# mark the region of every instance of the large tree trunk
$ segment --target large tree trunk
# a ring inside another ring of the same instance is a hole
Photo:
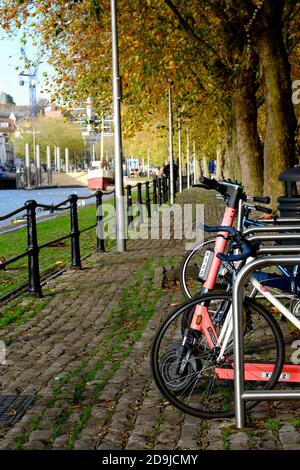
[[[226,142],[226,146],[224,160],[224,170],[223,174],[225,179],[235,179],[240,180],[240,167],[238,159],[237,150],[237,141],[235,119],[234,114],[231,108],[227,112],[225,122]]]
[[[223,175],[223,150],[220,144],[217,145],[216,154],[216,178],[217,180],[221,180]]]
[[[236,87],[232,94],[232,107],[234,115],[234,119],[236,132],[236,145],[237,159],[240,163],[242,181],[248,194],[257,195],[262,194],[263,188],[263,161],[259,137],[257,129],[257,110],[255,92],[255,73],[252,68],[245,68],[240,71],[236,81]]]
[[[282,171],[294,165],[295,161],[295,141],[296,121],[292,101],[292,92],[290,74],[290,66],[284,44],[282,30],[282,25],[281,21],[284,3],[284,0],[266,0],[265,3],[262,21],[262,25],[260,29],[258,42],[259,56],[263,76],[266,116],[266,124],[264,146],[264,191],[272,197],[273,206],[276,206],[276,199],[282,192],[282,185],[278,181],[278,174]]]
[[[207,178],[210,178],[210,174],[209,170],[208,161],[206,154],[204,153],[202,157],[203,171],[203,176]]]

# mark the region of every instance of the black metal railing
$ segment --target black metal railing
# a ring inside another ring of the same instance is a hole
[[[134,229],[133,225],[134,219],[137,218],[137,223],[140,224],[144,222],[144,209],[145,209],[147,218],[151,219],[153,212],[158,212],[158,206],[168,202],[170,197],[169,190],[169,178],[163,176],[163,177],[156,178],[152,181],[140,182],[133,185],[128,185],[125,187],[127,204],[127,224],[129,229]],[[132,190],[136,188],[136,206],[133,202],[133,194]],[[134,215],[134,208],[137,207],[136,217]],[[144,191],[142,190],[144,185]]]
[[[28,293],[41,297],[42,295],[41,280],[39,262],[39,256],[40,250],[70,238],[71,242],[71,267],[74,269],[81,269],[80,239],[80,235],[96,227],[96,243],[97,251],[104,252],[105,250],[104,236],[102,223],[103,217],[102,205],[104,195],[114,194],[114,191],[97,191],[89,196],[82,196],[78,197],[76,194],[72,194],[65,200],[55,205],[40,204],[33,200],[26,201],[25,205],[10,213],[0,217],[0,221],[6,220],[22,212],[26,211],[27,238],[27,250],[0,263],[0,269],[4,269],[9,265],[27,256],[28,258]],[[36,212],[38,208],[49,211],[51,213],[69,210],[70,216],[70,232],[58,238],[39,244],[38,241]],[[79,229],[78,216],[78,201],[91,199],[95,198],[96,212],[95,223],[82,229]],[[11,296],[13,292],[18,290],[18,288],[0,297],[0,302]]]
[[[51,246],[70,238],[70,255],[71,267],[74,269],[81,269],[81,264],[82,260],[80,246],[80,236],[84,233],[96,228],[96,252],[105,252],[105,246],[103,196],[114,194],[114,191],[100,191],[100,190],[89,196],[79,196],[72,194],[65,200],[55,205],[40,204],[34,200],[27,201],[25,205],[10,213],[0,217],[0,221],[6,220],[22,212],[26,212],[25,221],[27,228],[27,249],[23,252],[19,254],[1,262],[0,269],[4,269],[9,265],[25,257],[28,257],[28,283],[13,290],[0,297],[0,302],[4,301],[11,296],[14,292],[18,293],[21,288],[23,292],[28,286],[28,292],[33,295],[42,296],[42,286],[46,281],[41,282],[40,267],[40,250]],[[149,221],[153,214],[158,212],[158,207],[169,201],[169,179],[164,177],[155,178],[151,181],[140,182],[133,185],[129,185],[125,186],[127,206],[127,219],[128,229],[133,229],[134,221],[137,217],[137,223],[142,224],[146,216]],[[69,211],[70,217],[70,227],[69,232],[57,238],[43,243],[39,243],[37,227],[37,209],[46,210],[53,214],[61,211]],[[79,228],[78,213],[78,201],[90,200],[95,199],[96,210],[95,223],[81,229]],[[105,223],[107,223],[115,217],[105,217]],[[134,208],[137,208],[137,212],[134,216]],[[51,271],[50,267],[47,272]]]

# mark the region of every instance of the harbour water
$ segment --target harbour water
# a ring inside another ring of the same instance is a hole
[[[31,199],[35,200],[39,203],[46,204],[57,204],[68,198],[69,194],[76,194],[79,196],[87,196],[93,193],[85,187],[79,188],[73,188],[57,188],[38,190],[0,190],[0,217],[10,213],[23,206],[25,202]],[[11,219],[0,221],[0,226],[11,225]],[[94,203],[94,199],[85,201],[88,203]],[[38,212],[37,215],[46,215],[42,212]]]

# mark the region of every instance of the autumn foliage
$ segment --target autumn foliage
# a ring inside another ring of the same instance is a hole
[[[125,148],[145,154],[147,149],[162,162],[167,156],[167,100],[168,80],[173,82],[172,90],[175,125],[179,117],[183,130],[189,129],[191,141],[195,140],[198,159],[205,155],[214,159],[217,146],[221,146],[223,157],[223,175],[241,178],[249,191],[259,193],[268,190],[275,196],[281,190],[277,182],[277,173],[298,161],[295,145],[296,119],[291,99],[293,79],[297,79],[299,63],[299,4],[293,0],[185,0],[118,0],[118,18],[122,96],[123,127],[125,138]],[[66,107],[93,95],[96,108],[100,111],[111,109],[111,45],[110,2],[105,0],[40,0],[36,2],[30,0],[2,1],[0,5],[2,27],[10,31],[23,27],[25,39],[30,34],[38,43],[56,71],[55,83],[49,83],[53,94],[59,96]]]

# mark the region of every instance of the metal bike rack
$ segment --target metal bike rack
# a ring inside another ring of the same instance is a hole
[[[259,241],[263,242],[264,241],[283,241],[281,240],[288,241],[295,240],[295,235],[298,237],[298,238],[300,242],[300,234],[289,234],[284,234],[284,238],[282,234],[275,234],[271,233],[273,234],[261,235],[260,235],[248,237],[249,241],[253,241],[254,242]],[[298,246],[299,250],[300,252],[300,246]]]
[[[279,218],[263,219],[258,219],[259,222],[263,222],[265,224],[274,224],[276,227],[276,224],[298,224],[296,223],[300,224],[300,218],[292,217],[294,218],[286,217],[277,217]]]
[[[233,298],[232,302],[233,308],[233,330],[234,362],[235,416],[236,424],[237,428],[243,428],[245,425],[246,412],[245,407],[245,401],[280,400],[300,399],[300,390],[273,390],[251,391],[245,391],[244,368],[243,320],[242,316],[244,293],[244,286],[247,279],[251,273],[258,269],[275,265],[291,265],[298,264],[300,259],[299,256],[290,256],[284,254],[280,256],[274,256],[273,253],[299,253],[300,246],[290,246],[278,245],[280,246],[266,247],[262,248],[264,253],[269,255],[258,258],[245,265],[238,273],[235,280],[233,291]],[[292,239],[300,241],[300,234],[294,234]],[[283,242],[286,238],[286,235],[281,235]],[[263,253],[260,249],[259,254]]]
[[[290,231],[300,231],[300,225],[283,225],[281,226],[275,226],[257,227],[253,227],[249,228],[244,231],[243,230],[243,235],[247,236],[251,235],[255,233],[283,232]]]

